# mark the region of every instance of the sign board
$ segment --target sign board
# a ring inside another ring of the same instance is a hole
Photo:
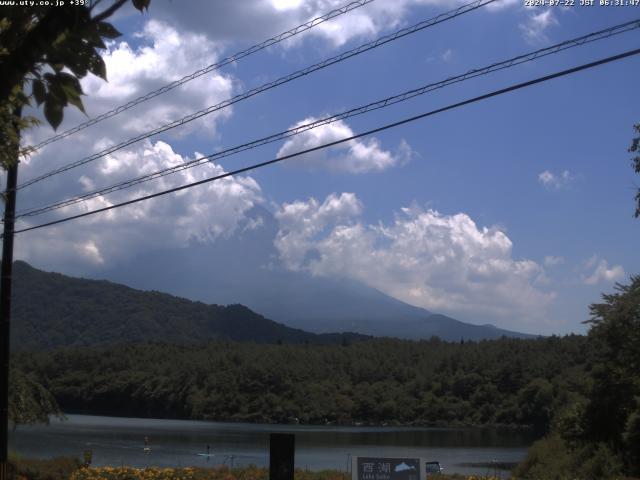
[[[425,463],[419,458],[399,458],[377,457],[353,457],[352,464],[352,480],[423,480],[423,472],[421,466]]]

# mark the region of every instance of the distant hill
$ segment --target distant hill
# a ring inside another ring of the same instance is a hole
[[[326,344],[356,341],[367,337],[354,334],[314,334],[269,320],[242,305],[209,305],[154,291],[141,291],[110,282],[73,278],[61,274],[44,272],[32,267],[25,262],[16,261],[14,267],[12,315],[12,348],[23,350],[50,349],[66,346],[89,346],[152,342],[183,344],[201,343],[212,340],[227,340],[263,343],[299,343]]]

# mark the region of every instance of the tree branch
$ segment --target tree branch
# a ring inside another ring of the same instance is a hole
[[[114,14],[118,9],[122,7],[128,0],[116,0],[113,5],[94,17],[93,16],[92,22],[100,22]]]
[[[6,57],[1,62],[3,69],[8,74],[0,76],[0,102],[6,101],[9,97],[13,88],[21,82],[34,65],[41,61],[47,50],[63,30],[73,27],[74,17],[59,12],[53,6],[26,36],[23,42]]]

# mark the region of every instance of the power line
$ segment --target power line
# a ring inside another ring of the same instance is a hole
[[[246,143],[216,153],[208,156],[203,156],[176,166],[166,168],[73,197],[40,207],[31,208],[18,213],[15,218],[39,215],[100,196],[126,189],[139,184],[162,177],[218,159],[297,135],[314,128],[390,106],[429,92],[453,84],[525,63],[571,48],[601,40],[639,28],[640,18],[635,20],[627,22],[569,40],[481,68],[471,70],[463,74],[449,77],[444,80],[427,85],[333,115]]]
[[[337,63],[403,37],[417,32],[437,24],[447,21],[496,1],[497,0],[476,0],[472,2],[400,30],[362,45],[280,78],[228,99],[216,105],[211,106],[164,125],[84,158],[58,168],[20,184],[17,190],[98,159],[137,142],[185,124],[263,92]]]
[[[94,210],[33,226],[15,230],[16,234],[51,226],[144,201],[161,196],[237,175],[309,153],[384,131],[393,128],[424,118],[510,92],[598,66],[639,54],[639,48],[592,62],[520,83],[485,94],[398,121],[338,140],[270,160],[255,164],[202,180],[183,185]]]
[[[196,71],[177,80],[117,107],[65,131],[50,137],[29,149],[35,152],[44,146],[66,137],[114,116],[135,106],[176,88],[192,80],[260,51],[317,26],[327,21],[370,3],[375,0],[357,0],[306,22],[296,27],[232,55],[218,62]]]

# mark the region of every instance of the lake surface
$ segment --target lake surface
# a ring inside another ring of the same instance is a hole
[[[62,455],[80,456],[87,447],[93,450],[93,466],[209,466],[221,464],[268,466],[269,457],[269,434],[273,432],[292,433],[296,435],[296,467],[314,470],[331,469],[350,471],[350,456],[421,457],[429,461],[440,461],[446,472],[477,474],[497,473],[490,467],[475,468],[464,464],[487,462],[517,462],[523,458],[529,445],[535,440],[528,432],[496,429],[447,429],[408,427],[355,427],[251,424],[107,417],[82,415],[68,415],[66,421],[53,420],[49,426],[22,426],[9,434],[10,450],[28,457],[46,458]],[[213,454],[209,459],[197,454],[206,452],[208,444]],[[144,452],[144,438],[149,438],[150,452]]]

